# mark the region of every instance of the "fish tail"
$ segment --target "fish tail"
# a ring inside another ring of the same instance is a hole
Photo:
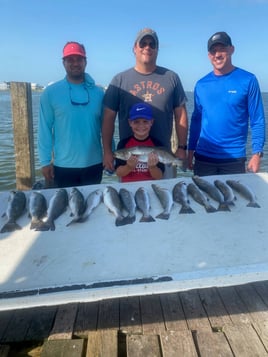
[[[16,230],[20,230],[23,228],[15,222],[7,222],[2,228],[0,232],[0,233],[11,232],[15,231]]]
[[[211,205],[205,207],[207,213],[212,213],[217,211],[217,209]]]
[[[140,220],[140,222],[155,222],[155,220],[151,215],[145,216],[143,215]]]
[[[188,214],[195,213],[195,211],[189,206],[182,206],[179,212],[179,214]]]
[[[247,204],[247,208],[248,207],[260,208],[260,205],[256,202],[252,201],[254,202],[250,202]]]
[[[134,223],[136,219],[136,218],[135,214],[134,216],[128,216],[128,218],[130,223]]]
[[[128,216],[124,217],[117,217],[115,223],[116,226],[123,226],[129,224],[131,224],[135,221],[136,217],[134,216]]]
[[[220,203],[218,208],[217,211],[231,211],[230,207],[229,206],[226,202],[221,202],[223,203]]]
[[[38,220],[33,220],[35,221],[31,221],[30,229],[32,230],[33,229],[37,230],[35,229],[37,228],[44,223],[42,222],[44,221]]]
[[[38,226],[35,230],[38,231],[46,231],[50,230],[53,231],[55,230],[55,226],[54,221],[45,221],[47,222],[43,222],[39,225]]]
[[[163,212],[159,214],[155,217],[157,218],[165,220],[168,220],[170,216],[170,214],[168,213]]]

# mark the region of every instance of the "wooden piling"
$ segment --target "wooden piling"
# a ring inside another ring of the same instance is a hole
[[[19,190],[26,190],[31,188],[35,180],[34,151],[33,121],[32,108],[32,101],[31,84],[22,82],[11,82],[10,85],[13,122],[14,142],[16,177],[16,188]]]

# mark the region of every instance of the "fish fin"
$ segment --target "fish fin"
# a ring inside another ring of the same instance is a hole
[[[230,207],[229,206],[226,202],[221,202],[223,203],[220,203],[218,208],[217,211],[231,211]]]
[[[165,213],[163,212],[159,214],[155,217],[157,218],[165,220],[168,220],[170,216],[170,214],[169,213]]]
[[[225,201],[226,204],[230,206],[235,206],[235,205],[234,201]]]
[[[247,208],[248,207],[260,208],[260,205],[256,202],[250,202],[247,204]]]
[[[206,207],[205,208],[207,213],[212,213],[217,211],[217,209],[211,205],[210,205]]]
[[[23,228],[15,222],[7,222],[2,228],[0,232],[0,233],[11,232],[15,231],[16,230],[20,230]]]
[[[195,211],[189,206],[182,206],[179,212],[179,214],[188,214],[195,213]]]
[[[145,216],[143,215],[140,220],[140,222],[155,222],[155,220],[151,215],[147,216]]]
[[[74,218],[70,221],[70,222],[66,224],[66,227],[70,226],[72,224],[81,222],[80,219],[81,221],[81,217],[76,217]]]
[[[76,222],[78,221],[74,219],[72,220],[68,223],[66,224],[66,228],[67,227]]]
[[[90,215],[91,214],[87,214],[89,215],[81,216],[77,222],[82,223],[88,220],[88,219]]]

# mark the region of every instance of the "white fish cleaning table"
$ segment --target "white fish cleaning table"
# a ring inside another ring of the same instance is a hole
[[[158,219],[151,223],[140,223],[141,212],[137,212],[134,224],[115,227],[115,218],[102,203],[95,209],[87,221],[66,227],[71,218],[69,209],[55,221],[56,231],[38,232],[30,230],[30,219],[26,213],[16,222],[22,226],[22,230],[0,234],[0,310],[5,310],[37,306],[61,304],[72,302],[84,302],[116,297],[162,293],[214,286],[224,286],[268,279],[268,173],[252,174],[203,177],[208,181],[236,179],[251,187],[261,208],[247,207],[248,201],[236,193],[237,199],[230,212],[207,213],[204,208],[189,197],[194,214],[179,214],[180,205],[175,203],[168,221]],[[164,210],[151,187],[152,182],[171,190],[176,183],[183,180],[187,183],[193,182],[190,177],[177,177],[176,179],[130,183],[131,184],[114,183],[110,185],[117,189],[124,187],[135,193],[136,189],[142,186],[148,190],[151,202],[151,215],[154,217]],[[88,194],[98,188],[104,190],[107,184],[78,187],[86,198]],[[1,192],[0,197],[0,214],[6,210],[9,192]],[[42,190],[48,201],[55,190]],[[1,228],[8,218],[2,216],[0,222]],[[218,204],[211,199],[211,202],[216,208]],[[31,192],[25,192],[28,197]]]

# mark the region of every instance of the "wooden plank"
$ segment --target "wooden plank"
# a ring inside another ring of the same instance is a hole
[[[236,286],[236,290],[246,306],[251,316],[254,321],[267,321],[268,319],[268,307],[263,301],[258,293],[257,293],[252,284],[246,284],[244,285],[240,285]]]
[[[197,290],[190,290],[192,291],[188,291],[182,292],[181,291],[180,296],[182,303],[183,308],[186,318],[187,324],[189,329],[194,331],[195,330],[203,329],[211,330],[211,327],[207,316],[205,311],[203,307]]]
[[[203,306],[208,316],[211,325],[213,330],[219,330],[226,324],[230,324],[231,322],[229,315],[224,306],[216,288],[209,288],[205,289],[201,289],[198,291]]]
[[[112,329],[113,330],[105,330],[93,331],[89,332],[88,336],[88,340],[86,357],[118,357],[118,342],[117,336],[118,334],[116,330]]]
[[[126,356],[129,357],[162,357],[159,338],[158,335],[128,335],[127,338],[127,352]]]
[[[14,311],[1,311],[0,314],[0,342],[2,342],[7,328],[9,323],[11,320],[14,313]]]
[[[2,342],[19,342],[24,341],[27,334],[27,332],[30,326],[31,321],[33,317],[31,313],[30,314],[30,309],[24,309],[20,310],[15,310],[2,337]]]
[[[227,341],[225,335],[221,332],[215,332],[201,331],[201,330],[195,332],[195,337],[198,348],[199,354],[203,357],[209,357],[213,356],[222,357],[233,357],[233,354]]]
[[[10,87],[11,92],[14,138],[14,144],[16,164],[16,183],[17,189],[22,190],[30,189],[33,185],[35,178],[34,155],[34,146],[33,123],[32,107],[31,84],[27,83],[11,82]]]
[[[237,293],[237,292],[234,286],[230,286],[232,287],[224,287],[218,288],[218,291],[220,295],[224,305],[228,313],[231,320],[234,324],[239,324],[244,323],[248,324],[252,322],[254,322],[253,321],[250,315],[246,306]]]
[[[163,357],[176,357],[180,356],[187,357],[198,357],[194,343],[193,337],[191,331],[187,330],[182,330],[180,331],[169,331],[165,333],[160,333],[160,340],[162,351]]]
[[[29,328],[25,337],[26,342],[27,341],[38,341],[48,338],[54,322],[57,310],[57,306],[54,306],[50,307],[39,307],[32,309],[31,310],[32,320],[31,320]]]
[[[139,297],[135,296],[131,297],[129,297],[120,299],[120,330],[125,333],[142,333],[141,312],[140,305],[140,301]]]
[[[119,328],[119,299],[115,298],[117,299],[110,299],[101,301],[99,307],[98,325],[97,328],[100,329],[114,329],[118,330]]]
[[[74,303],[72,304],[68,304],[59,306],[56,316],[55,322],[48,339],[50,340],[59,339],[59,340],[64,339],[71,339],[73,334],[73,327],[76,316],[78,304]]]
[[[0,357],[8,357],[10,349],[11,348],[7,345],[0,345]]]
[[[254,322],[253,325],[252,325],[259,337],[267,351],[268,351],[268,321],[257,321],[259,322]]]
[[[173,293],[171,294],[161,294],[160,297],[163,313],[166,329],[175,331],[178,330],[187,330],[188,328],[180,299],[178,293]]]
[[[84,351],[84,340],[82,339],[77,339],[73,340],[50,340],[45,341],[41,354],[41,357],[49,357],[53,356],[58,357],[83,357]]]
[[[99,308],[99,302],[93,302],[91,303],[82,303],[78,305],[78,309],[76,319],[74,326],[73,333],[74,336],[78,336],[83,338],[87,338],[89,331],[93,331],[97,329],[97,325]]]
[[[251,325],[247,324],[242,324],[238,325],[228,325],[224,326],[223,331],[226,337],[235,356],[261,356],[259,357],[267,356],[267,351],[266,351],[257,334]]]
[[[141,296],[140,298],[141,310],[142,321],[143,333],[158,334],[164,331],[165,331],[165,327],[163,314],[159,295],[150,295],[146,296]]]

